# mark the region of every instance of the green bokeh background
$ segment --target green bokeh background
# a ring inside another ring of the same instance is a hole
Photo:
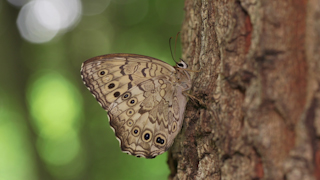
[[[80,77],[80,67],[83,61],[95,56],[112,53],[133,53],[151,56],[165,61],[173,65],[173,61],[171,57],[168,42],[169,36],[175,36],[181,27],[184,13],[183,8],[184,4],[183,0],[131,0],[129,4],[111,1],[107,9],[100,14],[89,16],[82,15],[80,21],[73,29],[49,42],[41,44],[30,43],[21,37],[17,28],[16,21],[20,9],[11,5],[6,0],[0,0],[0,63],[0,180],[78,180],[127,179],[134,180],[167,179],[169,172],[167,164],[167,153],[152,159],[135,158],[121,152],[118,143],[109,125],[106,113],[99,105],[84,85]],[[88,2],[83,0],[83,9],[92,8]],[[177,58],[180,54],[180,44],[177,43]]]

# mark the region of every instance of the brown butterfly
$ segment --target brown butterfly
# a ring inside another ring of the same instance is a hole
[[[174,67],[158,59],[146,56],[133,54],[109,54],[91,58],[83,63],[81,69],[81,76],[84,83],[99,103],[108,113],[110,124],[115,133],[116,137],[120,143],[121,150],[126,153],[140,157],[153,158],[167,151],[173,143],[182,126],[187,98],[184,93],[192,87],[190,76],[186,70],[187,64],[182,61],[178,62]]]

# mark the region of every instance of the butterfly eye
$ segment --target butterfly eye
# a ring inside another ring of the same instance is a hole
[[[177,67],[181,68],[185,68],[184,69],[188,67],[186,63],[182,60],[178,63],[177,62]]]
[[[132,132],[133,136],[138,136],[140,133],[140,128],[136,126],[136,127],[133,128],[131,132]]]
[[[147,132],[144,136],[145,141],[146,140],[150,139],[150,134],[148,133]]]
[[[120,91],[119,93],[118,91],[114,93],[114,97],[118,97],[120,95]]]
[[[129,92],[128,92],[126,93],[122,96],[123,101],[125,99],[127,99],[131,97],[131,93]]]
[[[156,142],[160,144],[164,144],[164,139],[161,139],[161,137],[157,137]]]
[[[155,145],[162,147],[166,145],[166,140],[165,136],[161,135],[163,134],[158,134],[157,136],[156,134],[154,141]]]
[[[132,116],[134,114],[134,110],[132,109],[128,109],[126,113],[128,116]]]
[[[114,83],[110,83],[108,86],[109,89],[111,89],[115,87],[115,84]]]
[[[172,127],[172,132],[175,132],[177,129],[177,123],[175,122],[173,122]]]
[[[108,72],[108,70],[102,70],[98,72],[98,76],[102,77],[103,76],[107,74]]]
[[[120,82],[115,81],[111,81],[111,82],[105,85],[104,88],[107,92],[108,91],[115,89],[119,86]]]
[[[150,142],[152,138],[152,132],[149,130],[145,130],[142,135],[142,140],[145,142]]]
[[[135,106],[133,105],[137,104],[138,101],[137,98],[133,97],[134,98],[129,99],[127,103],[129,107],[130,106]]]
[[[127,121],[127,124],[130,128],[133,124],[133,119],[132,121],[131,119]]]

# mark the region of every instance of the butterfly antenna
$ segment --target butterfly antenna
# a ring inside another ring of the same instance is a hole
[[[178,63],[175,59],[175,57],[173,55],[171,45],[171,41],[172,37],[170,37],[169,40],[169,45],[172,58],[176,63]]]
[[[175,43],[174,56],[176,59],[176,48],[178,36],[180,33],[179,31],[176,36]]]

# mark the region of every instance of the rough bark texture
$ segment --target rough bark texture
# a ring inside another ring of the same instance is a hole
[[[168,163],[171,170],[170,179],[230,179],[269,179],[275,180],[280,179],[313,180],[320,179],[320,0],[185,0],[185,20],[182,28],[183,58],[189,65],[190,69],[201,71],[193,74],[193,87],[190,93],[205,102],[205,105],[197,105],[189,101],[185,116],[185,120],[182,131],[170,151]]]

